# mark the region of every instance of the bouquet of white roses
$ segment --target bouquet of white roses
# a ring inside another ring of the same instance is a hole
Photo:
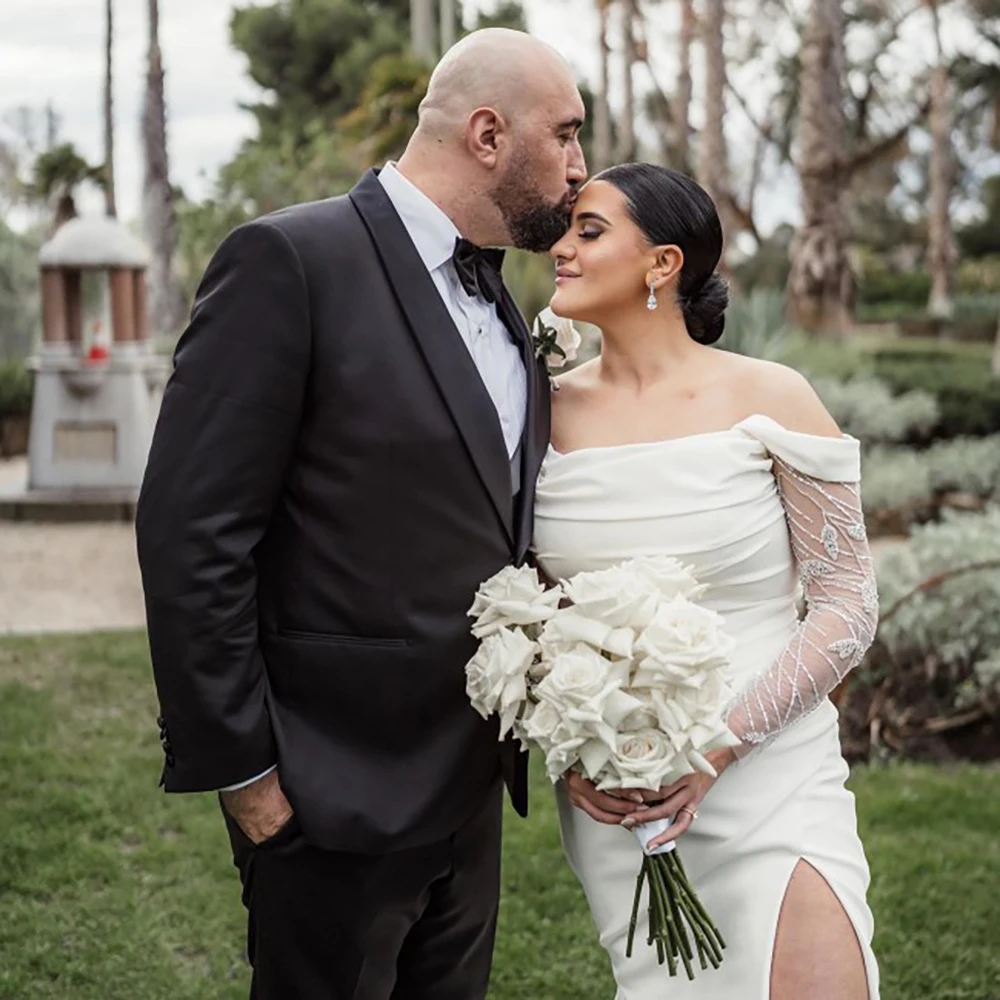
[[[588,777],[601,790],[631,788],[655,791],[698,769],[715,775],[704,753],[738,743],[722,718],[733,694],[723,674],[734,642],[723,632],[721,616],[696,602],[705,589],[680,562],[670,557],[637,558],[605,570],[583,572],[552,587],[543,587],[534,568],[507,567],[481,586],[469,613],[481,647],[466,667],[467,691],[474,708],[485,718],[499,714],[501,740],[509,733],[542,751],[550,780],[554,782],[573,769]],[[649,883],[649,940],[674,976],[681,961],[690,979],[696,954],[703,969],[720,964],[725,942],[694,893],[672,842],[648,853],[645,846],[670,825],[666,820],[633,828],[644,849],[630,924],[627,953],[631,953],[643,885]]]

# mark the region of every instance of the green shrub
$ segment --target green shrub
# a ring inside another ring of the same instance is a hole
[[[26,370],[22,364],[15,362],[0,364],[0,418],[12,416],[30,416],[33,392],[33,379],[31,373]]]
[[[896,514],[891,526],[896,530],[906,530],[915,515],[931,505],[933,490],[930,467],[925,454],[909,448],[876,447],[864,453],[862,467],[862,496],[865,513],[871,527],[876,528],[891,515]]]
[[[825,405],[844,432],[857,438],[866,445],[925,439],[929,436],[940,416],[935,396],[921,390],[914,390],[894,396],[885,383],[869,375],[862,374],[845,381],[840,381],[827,377],[813,378],[813,385]]]
[[[748,295],[734,298],[727,312],[725,331],[718,345],[722,349],[750,357],[773,361],[783,361],[795,337],[785,324],[785,295],[776,289],[758,288]]]
[[[929,299],[931,281],[928,273],[921,270],[910,269],[897,271],[882,267],[872,267],[859,276],[857,288],[857,303],[867,305],[886,302],[903,303],[918,307],[925,307]]]
[[[859,374],[870,372],[872,367],[870,358],[855,339],[840,341],[820,336],[800,335],[789,343],[783,361],[803,374],[811,380],[826,377],[843,380]]]
[[[956,320],[982,320],[989,321],[995,330],[1000,313],[1000,292],[973,292],[959,293],[954,296],[954,315]]]
[[[873,372],[898,394],[917,389],[933,394],[937,399],[940,410],[940,419],[934,435],[939,438],[952,438],[964,436],[984,436],[1000,432],[1000,379],[993,375],[988,359],[974,354],[910,354],[900,351],[878,352],[873,356]]]
[[[1000,569],[991,569],[956,576],[911,598],[880,625],[878,639],[896,668],[907,668],[944,702],[960,706],[996,696],[997,666],[1000,661]],[[945,511],[941,522],[915,528],[909,542],[886,554],[879,568],[879,587],[883,612],[921,583],[937,575],[963,567],[1000,559],[1000,506],[992,506],[982,513],[974,514]]]
[[[926,452],[926,459],[932,488],[938,493],[955,492],[967,493],[985,499],[996,496],[1000,500],[1000,434],[982,438],[961,438],[937,443]]]

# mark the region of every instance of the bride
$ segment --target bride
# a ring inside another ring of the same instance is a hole
[[[608,795],[572,772],[557,788],[563,846],[587,897],[618,986],[617,1000],[873,1000],[878,997],[878,970],[871,946],[873,919],[865,899],[869,876],[838,738],[837,712],[827,695],[866,652],[877,621],[877,596],[860,505],[858,441],[842,434],[804,379],[790,369],[711,348],[723,332],[727,284],[716,272],[722,248],[721,225],[710,197],[688,177],[653,165],[626,163],[597,175],[581,192],[570,229],[552,251],[558,267],[553,312],[601,327],[601,356],[560,377],[553,398],[553,434],[537,493],[535,548],[540,567],[553,579],[652,553],[679,557],[710,587],[703,601],[722,615],[738,646],[731,666],[736,697],[727,720],[741,745],[709,755],[719,777],[694,774],[655,793]],[[625,958],[625,944],[641,847],[629,828],[640,819],[676,817],[660,841],[676,839],[696,890],[729,944],[721,969],[669,980],[640,928],[632,957]],[[806,615],[798,620],[799,580],[804,588]]]

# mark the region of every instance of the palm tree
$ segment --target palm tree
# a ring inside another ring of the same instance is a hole
[[[928,7],[931,15],[936,51],[936,61],[931,74],[929,119],[932,144],[930,163],[930,177],[928,231],[928,264],[932,281],[928,309],[930,315],[947,318],[953,313],[952,289],[953,270],[956,255],[949,211],[952,182],[951,125],[949,90],[949,68],[945,60],[942,46],[938,0],[929,0]]]
[[[419,58],[428,63],[433,62],[436,56],[435,33],[435,7],[434,0],[410,0],[410,13],[411,47],[413,51]]]
[[[842,335],[850,329],[849,304],[853,280],[847,253],[847,225],[844,197],[850,174],[845,157],[846,136],[843,83],[844,65],[844,39],[843,14],[840,0],[812,0],[800,51],[800,112],[798,170],[802,192],[803,223],[793,239],[787,294],[790,323],[806,329]]]
[[[675,135],[673,145],[677,168],[688,173],[690,166],[690,109],[692,98],[691,55],[697,29],[697,18],[693,0],[681,0],[681,32],[679,41],[678,70],[675,92],[674,109]]]
[[[698,180],[716,202],[725,234],[731,234],[731,213],[729,209],[728,153],[724,129],[726,76],[724,44],[725,0],[706,0],[704,11],[703,36],[706,65],[705,125],[699,141],[698,158]]]
[[[177,244],[177,225],[174,193],[170,184],[166,129],[166,111],[164,91],[164,73],[159,38],[159,0],[148,0],[149,34],[147,81],[142,120],[142,129],[145,164],[142,211],[144,232],[152,251],[149,273],[149,328],[155,335],[170,336],[180,331],[185,319],[186,307],[174,264]]]
[[[397,159],[403,152],[418,116],[418,108],[429,84],[430,68],[412,53],[394,53],[377,60],[371,68],[367,83],[357,106],[337,122],[337,129],[355,145],[355,152],[361,156],[366,166],[379,164],[391,159]]]
[[[597,0],[597,7],[599,18],[600,83],[598,92],[595,96],[593,136],[593,153],[594,161],[592,168],[595,173],[610,166],[613,161],[613,141],[609,97],[610,57],[609,24],[612,0]]]
[[[439,7],[440,33],[440,52],[442,56],[454,45],[456,38],[456,19],[455,0],[440,0]]]
[[[53,210],[52,232],[77,215],[75,193],[80,184],[89,181],[101,187],[106,183],[106,175],[103,166],[92,166],[79,154],[71,143],[64,143],[42,153],[36,158],[33,170],[34,176],[30,189],[33,196],[51,205]]]
[[[637,0],[621,0],[621,19],[623,67],[623,106],[618,133],[618,144],[616,155],[619,162],[629,162],[636,158],[637,148],[635,128],[636,107],[634,89],[634,68],[637,61],[636,31],[639,14]]]
[[[105,10],[106,18],[104,108],[104,162],[105,182],[104,187],[107,216],[117,217],[115,183],[114,158],[113,72],[113,45],[114,39],[113,0],[106,0]]]

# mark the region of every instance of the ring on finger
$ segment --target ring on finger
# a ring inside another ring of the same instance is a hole
[[[696,810],[694,810],[687,806],[681,806],[678,812],[688,813],[690,815],[692,822],[698,818],[699,814]]]

